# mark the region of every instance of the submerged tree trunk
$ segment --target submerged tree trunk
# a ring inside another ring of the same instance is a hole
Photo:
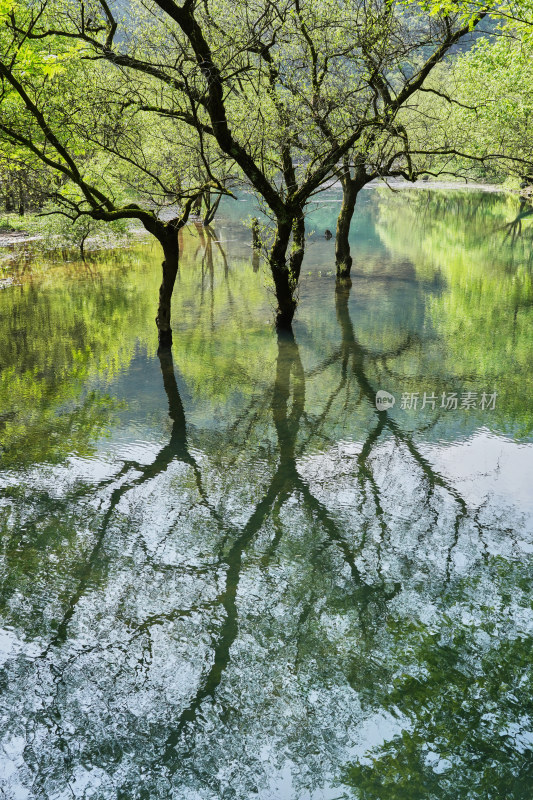
[[[183,229],[186,224],[190,214],[192,206],[196,198],[192,196],[185,203],[181,216],[165,223],[153,217],[141,217],[145,228],[157,238],[163,248],[164,258],[162,265],[162,280],[159,292],[159,302],[156,323],[158,331],[159,351],[170,348],[172,344],[171,313],[171,304],[172,296],[179,265],[179,258],[183,242]]]
[[[85,261],[85,242],[88,236],[88,232],[87,234],[82,235],[82,237],[79,244],[80,256],[83,261]]]
[[[261,241],[259,220],[255,216],[252,220],[251,230],[252,232],[252,246],[253,250],[259,250],[261,247]]]
[[[349,232],[359,190],[359,186],[357,181],[351,178],[349,174],[344,174],[341,178],[343,193],[343,198],[340,212],[337,220],[335,252],[336,258],[336,272],[338,278],[349,278],[352,262],[349,241]]]
[[[252,230],[252,264],[253,272],[256,273],[259,271],[260,261],[261,239],[259,221],[255,216],[252,220],[251,232]]]
[[[304,254],[305,238],[305,227],[303,211],[299,211],[293,215],[278,219],[274,244],[271,250],[269,260],[274,283],[277,302],[276,321],[277,330],[291,330],[292,322],[297,305],[296,293]],[[292,248],[288,258],[288,252],[292,234]]]
[[[209,226],[214,221],[222,196],[220,193],[217,198],[213,204],[211,204],[210,199],[210,193],[209,195],[209,201],[206,200],[206,213],[204,217],[203,222],[204,226]]]
[[[293,237],[291,253],[289,261],[290,270],[294,280],[296,289],[298,284],[305,250],[305,221],[303,212],[300,212],[293,221],[292,228],[292,235]]]
[[[172,342],[171,315],[171,300],[179,265],[179,245],[176,229],[166,230],[164,236],[158,237],[162,245],[164,254],[164,260],[162,264],[162,281],[160,286],[158,310],[156,318],[156,323],[158,331],[159,349],[171,348]]]

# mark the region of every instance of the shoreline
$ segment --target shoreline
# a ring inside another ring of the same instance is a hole
[[[490,193],[503,193],[519,195],[519,190],[512,189],[496,184],[472,182],[462,182],[441,180],[429,181],[420,180],[412,182],[399,178],[391,178],[372,181],[363,188],[379,188],[388,186],[399,189],[454,190],[479,191]]]
[[[532,200],[532,193],[527,191],[507,188],[497,184],[489,184],[469,182],[439,181],[425,181],[421,180],[412,182],[397,178],[373,180],[364,186],[362,191],[370,189],[384,188],[388,187],[395,191],[404,189],[449,191],[453,190],[468,191],[479,191],[487,193],[499,193],[513,195],[525,199]],[[42,235],[20,230],[14,230],[0,232],[0,248],[6,248],[44,239]],[[146,232],[143,228],[132,227],[131,233],[134,237],[143,238]],[[340,187],[340,181],[333,181],[323,187],[325,191]],[[89,246],[98,240],[89,238],[86,242]],[[106,247],[96,246],[92,250],[100,250]],[[117,247],[125,243],[117,241]],[[108,241],[107,246],[111,246]]]

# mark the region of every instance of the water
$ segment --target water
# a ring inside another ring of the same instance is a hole
[[[210,238],[191,227],[183,237],[184,256],[174,298],[174,357],[157,358],[154,321],[160,253],[149,244],[102,254],[86,265],[22,258],[11,285],[0,291],[0,527],[1,535],[0,722],[0,787],[5,798],[131,798],[301,800],[530,799],[533,782],[532,557],[533,549],[532,220],[510,225],[521,211],[515,198],[480,193],[411,191],[397,194],[370,189],[361,194],[354,226],[353,286],[335,289],[332,242],[323,240],[323,229],[333,227],[338,198],[332,190],[314,212],[293,337],[277,338],[272,326],[273,295],[265,269],[252,256],[241,218],[252,212],[249,203],[227,205]],[[395,396],[395,406],[381,412],[374,402],[378,389]]]

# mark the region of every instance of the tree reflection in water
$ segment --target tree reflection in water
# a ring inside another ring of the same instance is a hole
[[[424,420],[416,433],[400,423],[401,417],[376,409],[377,367],[417,353],[421,340],[411,331],[398,344],[375,351],[359,342],[350,312],[350,285],[337,283],[334,302],[341,342],[321,362],[306,370],[296,336],[277,336],[274,375],[227,427],[200,437],[180,396],[180,380],[169,353],[158,356],[171,429],[167,440],[149,453],[102,465],[91,483],[68,478],[68,466],[42,473],[20,494],[5,484],[2,511],[4,554],[13,577],[2,588],[1,604],[7,622],[1,717],[5,796],[128,798],[326,798],[355,796],[365,800],[412,798],[526,798],[531,784],[531,618],[527,563],[502,551],[503,540],[517,551],[522,522],[516,509],[500,519],[496,501],[475,502],[439,467],[424,442]],[[344,444],[335,427],[339,406],[354,425],[364,419],[364,434]],[[214,292],[212,237],[208,230],[203,243],[205,292]],[[308,398],[316,381],[330,389],[319,410]],[[225,282],[232,270],[229,258],[224,269]],[[34,576],[34,593],[25,574]]]

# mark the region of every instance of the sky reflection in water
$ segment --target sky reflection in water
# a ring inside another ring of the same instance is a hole
[[[315,212],[293,336],[276,336],[271,324],[273,299],[264,266],[254,261],[239,217],[250,213],[248,204],[228,205],[212,232],[185,231],[183,261],[174,299],[174,355],[156,356],[154,327],[160,254],[148,245],[100,256],[87,265],[35,264],[0,294],[1,359],[0,400],[1,477],[0,786],[6,798],[210,798],[412,800],[470,798],[529,798],[533,784],[531,555],[533,551],[533,467],[531,226],[515,199],[479,193],[416,191],[395,195],[370,189],[362,194],[354,227],[353,286],[335,286],[332,243],[321,238],[325,227],[333,228],[337,196],[332,192]],[[396,396],[394,409],[379,412],[374,401],[378,388]],[[456,392],[458,409],[441,408],[441,396]],[[496,394],[495,408],[480,408],[483,392]],[[417,398],[417,408],[402,408],[402,395]],[[460,408],[467,392],[477,407]],[[437,398],[422,410],[424,392]]]

